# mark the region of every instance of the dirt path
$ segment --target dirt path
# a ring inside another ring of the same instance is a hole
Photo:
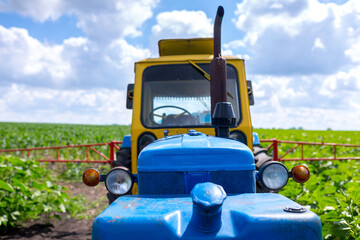
[[[55,219],[51,220],[51,225],[46,225],[41,221],[32,221],[28,222],[21,227],[14,230],[5,236],[0,236],[0,240],[16,239],[23,240],[58,239],[62,239],[71,240],[69,239],[86,240],[91,239],[91,229],[93,220],[95,216],[98,211],[97,209],[91,209],[86,213],[92,217],[89,219],[81,219],[83,220],[73,219],[69,218],[65,215],[62,216],[62,220]],[[107,192],[104,185],[100,183],[99,186],[92,188],[87,187],[82,183],[68,183],[64,184],[61,184],[68,188],[69,192],[76,195],[79,194],[84,194],[88,202],[101,197],[106,196]],[[108,203],[106,199],[103,200],[102,207],[106,207]]]

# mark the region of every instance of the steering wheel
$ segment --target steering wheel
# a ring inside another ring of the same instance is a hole
[[[149,114],[149,118],[152,123],[156,125],[160,125],[160,124],[155,122],[153,118],[155,116],[162,118],[163,120],[167,118],[167,117],[164,113],[163,115],[155,114],[154,112],[160,109],[165,108],[173,108],[182,110],[183,112],[179,113],[181,114],[176,114],[174,117],[174,119],[179,118],[177,117],[181,116],[185,114],[188,114],[190,116],[192,115],[189,111],[181,107],[176,106],[172,105],[165,105],[153,109]]]

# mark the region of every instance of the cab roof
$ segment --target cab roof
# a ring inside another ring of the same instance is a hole
[[[213,38],[194,38],[192,39],[169,39],[161,40],[158,42],[159,50],[159,55],[161,56],[178,55],[184,55],[203,54],[212,55],[213,53]]]
[[[175,61],[185,61],[189,59],[194,60],[201,60],[208,61],[213,59],[213,38],[192,38],[190,39],[163,39],[158,42],[159,49],[159,53],[160,57],[158,58],[150,58],[139,61],[141,62],[152,62]],[[239,58],[232,56],[224,56],[225,59],[239,59]]]

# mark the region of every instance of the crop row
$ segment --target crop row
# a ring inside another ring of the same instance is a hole
[[[94,125],[81,125],[59,124],[20,123],[0,123],[0,149],[16,149],[40,147],[63,146],[84,144],[103,143],[109,142],[113,140],[120,141],[123,136],[130,133],[130,126],[108,125],[104,126]],[[86,148],[74,148],[70,149],[63,149],[59,151],[59,155],[60,159],[85,159],[86,152]],[[44,151],[32,151],[30,154],[31,157],[36,159],[43,158],[50,158],[54,159],[57,153],[56,150],[48,150]],[[107,156],[109,155],[109,148],[106,146],[96,146],[95,149]],[[89,159],[104,160],[92,151],[89,151]],[[27,152],[19,152],[15,153],[11,154],[20,157],[26,157]]]
[[[109,142],[113,140],[121,141],[123,135],[130,133],[130,126],[110,125],[103,126],[95,125],[46,124],[34,123],[12,123],[0,122],[0,149],[13,149],[35,147],[55,146],[74,145],[80,144],[103,143]]]

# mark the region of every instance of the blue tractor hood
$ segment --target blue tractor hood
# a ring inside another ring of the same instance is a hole
[[[229,195],[224,201],[221,209],[213,204],[204,210],[195,207],[195,199],[190,197],[177,197],[173,198],[165,197],[129,196],[120,197],[107,208],[95,219],[92,230],[93,240],[138,239],[211,239],[274,240],[290,240],[294,239],[322,240],[321,227],[321,222],[318,216],[309,210],[301,213],[284,211],[284,209],[302,209],[300,205],[278,194],[269,193]],[[210,213],[206,217],[206,209]],[[210,207],[217,207],[215,210]]]
[[[189,171],[225,171],[248,170],[255,170],[255,165],[253,153],[247,146],[240,142],[235,140],[208,136],[204,134],[190,130],[189,134],[175,135],[158,140],[144,148],[138,158],[138,172],[151,172],[156,171],[160,172]]]
[[[268,193],[255,193],[255,168],[253,154],[247,146],[235,140],[213,137],[192,131],[187,134],[168,137],[157,141],[144,148],[138,159],[138,172],[137,176],[139,195],[131,195],[121,196],[116,200],[95,219],[92,228],[93,240],[107,239],[111,240],[118,239],[218,239],[287,240],[294,239],[321,240],[321,222],[317,215],[294,202],[278,194]]]

